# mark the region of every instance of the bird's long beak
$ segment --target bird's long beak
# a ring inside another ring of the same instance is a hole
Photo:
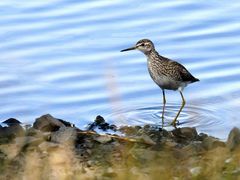
[[[129,47],[131,48],[124,49],[119,52],[122,52],[127,51],[134,50],[138,47],[135,46],[133,47]]]

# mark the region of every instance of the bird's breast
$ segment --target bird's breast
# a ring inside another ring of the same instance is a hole
[[[186,85],[179,81],[176,81],[167,74],[165,74],[167,73],[160,70],[163,68],[160,64],[151,63],[153,62],[149,61],[148,62],[148,70],[150,75],[153,80],[160,88],[164,89],[175,90],[179,89],[179,87],[185,87]]]

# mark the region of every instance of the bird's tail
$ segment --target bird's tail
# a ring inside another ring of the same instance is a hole
[[[194,82],[201,81],[197,78],[195,78],[191,81]]]

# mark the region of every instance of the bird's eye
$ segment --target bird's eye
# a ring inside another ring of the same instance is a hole
[[[141,46],[145,46],[144,42],[143,44],[142,42]]]

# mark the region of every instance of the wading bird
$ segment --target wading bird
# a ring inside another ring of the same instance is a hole
[[[156,84],[162,89],[163,97],[162,121],[163,124],[164,122],[164,114],[166,101],[165,94],[165,89],[170,90],[178,90],[180,93],[182,99],[182,103],[181,107],[178,112],[171,124],[174,126],[176,126],[177,119],[183,108],[185,104],[185,100],[182,92],[183,92],[184,89],[188,84],[193,83],[199,81],[199,79],[195,78],[184,66],[177,62],[162,56],[156,51],[153,42],[147,39],[142,39],[137,42],[135,46],[122,50],[121,51],[121,52],[125,51],[134,50],[136,49],[141,51],[142,52],[146,55],[147,59],[148,70],[151,77]]]

